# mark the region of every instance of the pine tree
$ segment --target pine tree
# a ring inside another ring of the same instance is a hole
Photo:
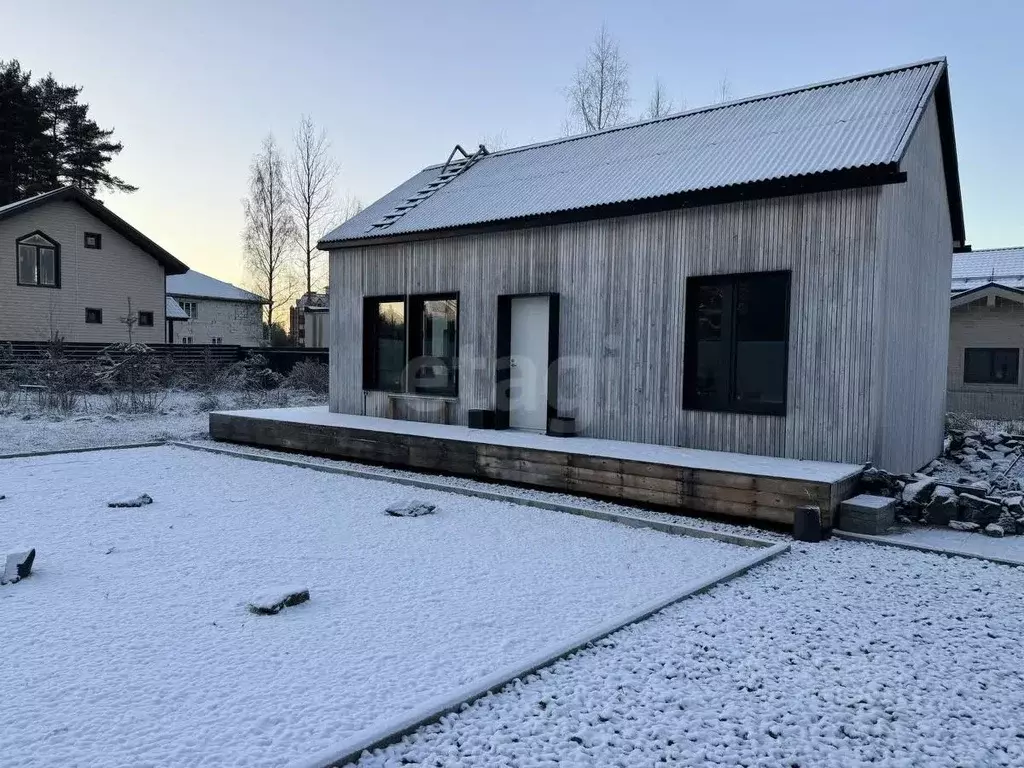
[[[109,173],[107,167],[113,157],[122,151],[124,145],[113,139],[113,130],[102,129],[88,115],[89,105],[80,102],[81,87],[61,84],[50,75],[32,84],[31,72],[22,70],[18,60],[0,61],[0,206],[71,183],[94,196],[100,189],[133,192],[138,188]]]

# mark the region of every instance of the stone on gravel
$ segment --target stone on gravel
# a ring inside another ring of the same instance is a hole
[[[858,493],[870,495],[894,497],[898,495],[899,489],[899,481],[897,476],[884,470],[874,467],[868,467],[861,475],[858,487]]]
[[[959,495],[958,517],[963,520],[976,523],[983,526],[996,522],[1003,511],[1001,503],[967,493]]]
[[[1008,496],[1003,499],[1003,504],[1007,511],[1016,518],[1024,517],[1024,496],[1016,495]]]
[[[907,484],[902,491],[902,501],[906,504],[923,505],[930,499],[933,490],[936,484],[935,480],[931,478],[920,479],[915,482]]]
[[[141,507],[153,503],[153,499],[148,494],[144,493],[136,497],[122,499],[109,502],[107,507],[116,508],[130,508]]]
[[[1005,510],[1000,516],[996,522],[996,524],[1003,528],[1004,532],[1009,535],[1012,535],[1018,532],[1015,517]]]
[[[999,452],[1005,455],[1006,454],[1014,453],[1015,449],[1005,444],[1001,444],[994,447],[994,450]]]
[[[1004,537],[1005,533],[1004,529],[998,524],[993,523],[985,526],[983,533],[988,536],[996,538],[1000,538]]]
[[[248,605],[250,612],[262,615],[273,615],[278,613],[286,607],[295,606],[308,601],[310,597],[309,590],[305,588],[283,588],[270,591],[250,601]]]
[[[1003,442],[1003,436],[999,433],[987,433],[982,436],[982,442],[990,446],[994,446],[999,444],[999,443]]]
[[[949,487],[940,485],[934,489],[931,499],[925,508],[923,520],[927,524],[944,526],[957,517],[959,502],[956,493]]]
[[[970,532],[975,532],[979,531],[981,527],[976,523],[957,520],[953,520],[948,523],[949,528],[959,531]]]
[[[436,512],[436,505],[418,500],[409,500],[392,503],[385,510],[388,515],[400,517],[417,517],[432,514]]]
[[[29,576],[33,565],[36,552],[34,548],[25,551],[15,552],[7,555],[3,572],[0,576],[0,584],[15,583]]]

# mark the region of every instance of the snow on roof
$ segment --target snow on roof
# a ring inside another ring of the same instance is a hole
[[[165,311],[166,319],[171,320],[186,320],[190,317],[182,308],[172,296],[165,296]]]
[[[255,294],[209,276],[195,270],[190,270],[184,274],[168,276],[166,282],[166,293],[173,296],[184,296],[232,301],[265,303],[265,299]]]
[[[713,106],[597,132],[487,154],[403,214],[394,224],[384,228],[371,228],[440,175],[441,165],[427,168],[325,236],[323,244],[464,226],[821,173],[899,163],[917,120],[947,68],[943,58],[917,64]]]
[[[953,292],[960,292],[977,288],[992,283],[1011,288],[1024,288],[1024,246],[998,249],[980,250],[955,254],[953,258],[952,279],[951,287]]]

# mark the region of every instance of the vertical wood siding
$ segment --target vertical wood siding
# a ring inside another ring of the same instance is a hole
[[[875,441],[870,457],[879,465],[897,471],[917,470],[941,451],[945,405],[949,334],[949,282],[952,271],[952,237],[942,162],[937,114],[932,102],[921,119],[901,165],[908,175],[908,183],[883,187],[880,209],[878,264],[875,289],[876,343],[874,349]]]
[[[798,458],[857,462],[871,459],[904,471],[941,441],[943,378],[933,372],[945,369],[951,241],[935,114],[932,109],[908,152],[910,183],[646,214],[629,217],[336,251],[331,254],[331,408],[338,412],[384,416],[388,397],[361,389],[362,300],[363,296],[459,291],[461,370],[455,420],[464,425],[469,408],[493,408],[497,295],[557,291],[561,296],[559,411],[574,416],[586,436]],[[786,417],[686,411],[682,410],[685,284],[687,276],[782,269],[792,270],[787,413]],[[945,319],[933,322],[940,302]],[[883,216],[882,205],[898,209]]]

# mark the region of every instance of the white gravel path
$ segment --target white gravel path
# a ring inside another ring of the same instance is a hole
[[[168,447],[3,460],[0,467],[0,542],[37,547],[36,571],[29,580],[0,588],[3,641],[0,670],[4,704],[0,732],[0,764],[20,766],[281,766],[336,746],[356,731],[530,655],[686,584],[750,557],[750,550],[714,541],[674,536],[539,509],[448,494],[416,491],[441,508],[436,515],[412,519],[388,517],[382,509],[410,488]],[[308,586],[312,600],[272,617],[253,616],[244,604],[268,589],[283,585]],[[155,503],[137,509],[109,509],[108,500],[148,492]]]
[[[708,766],[1024,766],[1024,668],[1020,665],[1024,570],[850,542],[834,541],[818,545],[795,545],[793,552],[705,595],[677,605],[503,691],[360,762],[360,766]]]

